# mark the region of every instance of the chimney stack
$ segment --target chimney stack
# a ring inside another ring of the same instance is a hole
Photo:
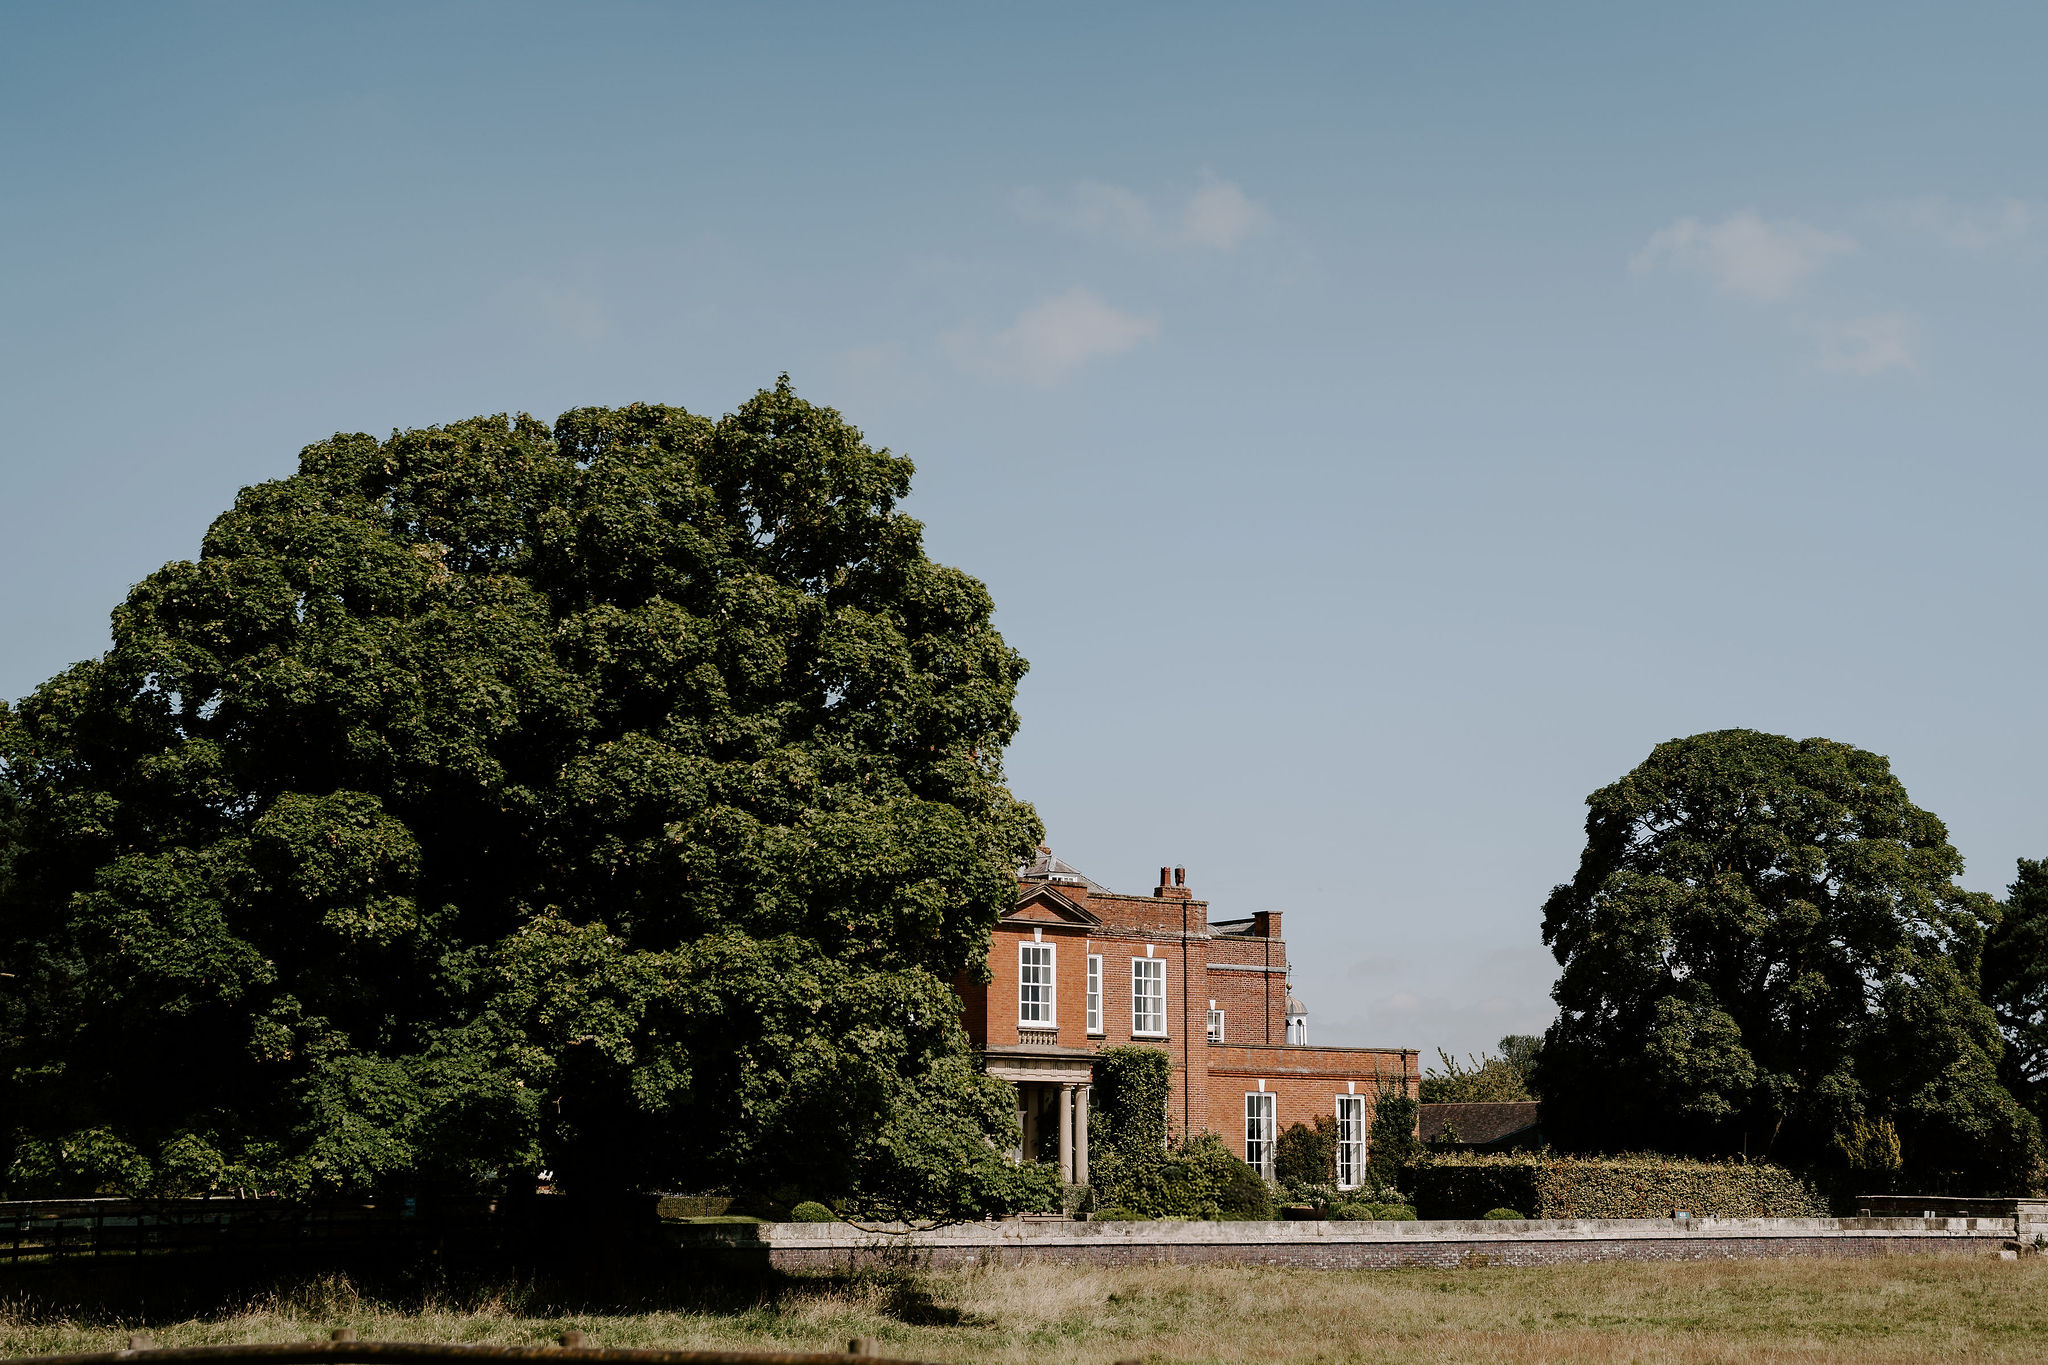
[[[1186,884],[1186,871],[1184,867],[1167,866],[1160,869],[1160,881],[1154,892],[1155,898],[1191,899],[1191,894]]]

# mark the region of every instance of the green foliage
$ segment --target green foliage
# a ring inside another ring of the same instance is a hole
[[[1415,1221],[1417,1216],[1414,1208],[1398,1201],[1378,1202],[1367,1200],[1353,1200],[1334,1205],[1326,1215],[1333,1221]]]
[[[1257,1172],[1229,1151],[1215,1133],[1201,1133],[1178,1145],[1115,1151],[1107,1168],[1096,1165],[1093,1147],[1095,1129],[1091,1128],[1091,1182],[1102,1210],[1097,1218],[1271,1219],[1274,1215],[1271,1190]]]
[[[2036,1187],[2042,1174],[2040,1126],[1998,1083],[1998,1023],[1977,996],[1978,962],[1996,903],[1954,884],[1963,864],[1938,818],[1912,804],[1884,758],[1839,743],[1729,730],[1661,744],[1638,769],[1588,798],[1587,844],[1576,879],[1555,889],[1545,909],[1544,937],[1563,969],[1553,994],[1562,1008],[1536,1063],[1548,1139],[1567,1150],[1653,1149],[1701,1155],[1767,1154],[1807,1167],[1837,1160],[1835,1135],[1861,1119],[1895,1125],[1909,1181],[1932,1191],[2015,1193]]]
[[[1393,1187],[1398,1181],[1404,1169],[1422,1153],[1423,1147],[1416,1134],[1420,1103],[1398,1090],[1384,1087],[1375,1096],[1373,1117],[1367,1132],[1367,1178],[1375,1188]]]
[[[1335,1116],[1319,1114],[1312,1125],[1296,1122],[1281,1132],[1277,1138],[1274,1169],[1277,1180],[1286,1188],[1329,1184],[1335,1182],[1338,1129]]]
[[[1837,1134],[1836,1145],[1844,1166],[1851,1175],[1857,1193],[1888,1193],[1897,1186],[1903,1167],[1901,1144],[1896,1129],[1888,1119],[1873,1120],[1858,1118]]]
[[[1420,1160],[1408,1170],[1417,1208],[1425,1218],[1479,1218],[1496,1209],[1520,1209],[1539,1219],[1666,1217],[1681,1209],[1699,1217],[1786,1217],[1825,1216],[1827,1201],[1811,1183],[1790,1170],[1768,1163],[1706,1162],[1651,1155],[1575,1157],[1552,1154],[1434,1154]]]
[[[1524,1216],[1514,1208],[1498,1207],[1489,1210],[1483,1215],[1484,1219],[1499,1221],[1522,1220]]]
[[[1464,1065],[1439,1048],[1442,1070],[1429,1069],[1420,1080],[1420,1098],[1422,1103],[1454,1103],[1527,1101],[1533,1098],[1525,1085],[1522,1072],[1504,1058],[1484,1053],[1469,1057]]]
[[[1540,1091],[1536,1087],[1534,1076],[1543,1045],[1543,1038],[1538,1035],[1525,1035],[1511,1034],[1501,1038],[1498,1045],[1503,1059],[1517,1072],[1530,1099],[1541,1099]]]
[[[112,650],[53,678],[0,720],[0,1003],[0,1103],[10,1182],[20,1193],[129,1188],[349,1191],[515,1187],[545,1165],[569,1190],[682,1182],[854,1194],[884,1209],[975,1214],[1042,1198],[1041,1180],[997,1155],[1016,1140],[1011,1093],[972,1064],[951,980],[977,970],[1039,823],[1003,786],[1000,761],[1024,664],[995,631],[983,585],[925,557],[919,525],[899,510],[912,467],[781,384],[717,422],[655,405],[567,412],[551,429],[523,415],[308,446],[293,477],[248,488],[206,534],[200,557],[151,574],[114,613]]]
[[[801,1223],[827,1223],[840,1221],[829,1207],[816,1201],[805,1200],[796,1204],[790,1211],[789,1221]]]
[[[1200,1166],[1213,1192],[1218,1218],[1237,1220],[1270,1220],[1276,1216],[1271,1186],[1256,1170],[1227,1150],[1215,1134],[1204,1134],[1201,1141],[1190,1145],[1189,1158]]]
[[[1213,1134],[1201,1133],[1177,1145],[1169,1141],[1167,1102],[1171,1086],[1171,1058],[1161,1049],[1139,1046],[1105,1048],[1096,1055],[1093,1105],[1090,1116],[1090,1178],[1098,1204],[1123,1216],[1200,1218],[1272,1216],[1271,1194],[1264,1181]]]
[[[1166,1148],[1168,1140],[1168,1104],[1171,1088],[1171,1057],[1157,1047],[1126,1045],[1101,1049],[1094,1058],[1089,1125],[1092,1177],[1104,1158],[1113,1162],[1125,1156],[1139,1157]]]
[[[2000,1062],[2000,1077],[2015,1096],[2025,1102],[2036,1116],[2048,1120],[2048,862],[2020,859],[1997,925],[1990,932],[1985,945],[1982,976],[1984,998],[1992,1009],[2003,1034],[2005,1049]]]

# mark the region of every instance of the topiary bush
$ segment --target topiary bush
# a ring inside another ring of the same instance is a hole
[[[1503,1207],[1497,1207],[1486,1212],[1484,1218],[1488,1220],[1504,1221],[1515,1220],[1523,1220],[1523,1215],[1515,1209]]]
[[[816,1201],[806,1200],[796,1204],[791,1210],[789,1221],[801,1223],[828,1223],[838,1221],[837,1217],[829,1207]]]

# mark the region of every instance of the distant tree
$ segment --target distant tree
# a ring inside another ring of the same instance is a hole
[[[1462,1065],[1445,1051],[1438,1049],[1442,1069],[1427,1069],[1420,1082],[1420,1098],[1423,1103],[1454,1103],[1526,1101],[1532,1098],[1518,1069],[1504,1058],[1484,1053],[1467,1057],[1467,1064]]]
[[[2020,859],[1998,924],[1989,933],[1984,953],[1983,992],[2001,1028],[2005,1044],[2000,1073],[2009,1089],[2040,1117],[2048,1118],[2048,862]]]
[[[1422,1153],[1422,1144],[1416,1133],[1419,1116],[1419,1102],[1398,1089],[1386,1086],[1375,1095],[1373,1118],[1368,1127],[1367,1176],[1372,1185],[1379,1188],[1391,1188],[1397,1184],[1404,1169]]]
[[[15,824],[13,871],[0,894],[0,1116],[12,1187],[23,1192],[239,1188],[309,1192],[515,1187],[545,1165],[572,1191],[647,1184],[788,1183],[821,1200],[858,1189],[869,1206],[989,1211],[1011,1196],[1012,1097],[969,1053],[951,978],[982,967],[991,930],[1040,825],[1004,788],[1000,760],[1024,663],[995,630],[983,585],[926,557],[919,524],[899,510],[912,467],[783,382],[717,422],[658,405],[572,411],[549,427],[522,415],[308,446],[294,476],[245,489],[206,535],[199,558],[152,573],[114,613],[112,650],[56,676],[0,721],[0,758]]]
[[[1520,1077],[1531,1098],[1541,1098],[1533,1079],[1543,1042],[1542,1036],[1511,1034],[1503,1037],[1498,1044],[1502,1056]]]
[[[1893,1124],[1908,1174],[1925,1187],[2013,1192],[2040,1180],[2039,1124],[1998,1083],[1998,1025],[1977,994],[1980,951],[1998,909],[1990,897],[1954,885],[1963,863],[1937,817],[1911,804],[1884,758],[1842,744],[1731,730],[1661,744],[1639,768],[1588,798],[1587,845],[1576,879],[1551,893],[1543,933],[1563,969],[1553,994],[1561,1008],[1537,1062],[1547,1136],[1560,1147],[1764,1155],[1803,1165],[1834,1160],[1859,1121]]]

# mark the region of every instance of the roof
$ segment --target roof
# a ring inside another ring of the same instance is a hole
[[[1434,1140],[1448,1123],[1461,1146],[1483,1146],[1495,1144],[1536,1127],[1540,1122],[1540,1103],[1536,1101],[1513,1102],[1425,1103],[1419,1106],[1420,1132],[1425,1141]]]
[[[1041,844],[1033,861],[1020,867],[1018,871],[1019,880],[1039,880],[1083,886],[1094,892],[1106,892],[1106,888],[1089,878],[1071,865],[1055,857],[1048,846]]]

